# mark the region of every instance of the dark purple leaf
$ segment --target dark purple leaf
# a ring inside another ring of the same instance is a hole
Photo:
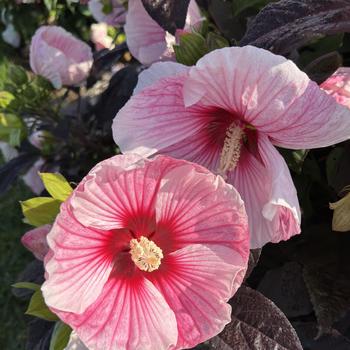
[[[39,155],[37,154],[21,153],[20,155],[6,163],[0,167],[0,194],[4,193],[17,178],[20,174],[27,170],[38,159]]]
[[[231,300],[232,310],[232,322],[226,326],[223,332],[216,337],[209,341],[213,349],[228,350],[234,349],[247,350],[260,350],[264,349],[285,350],[302,350],[302,347],[294,329],[285,316],[276,306],[273,302],[266,298],[258,292],[246,286],[241,286],[235,295]]]
[[[146,10],[153,19],[165,30],[169,32],[174,35],[177,29],[182,29],[184,26],[188,7],[190,0],[141,0]]]
[[[96,115],[99,122],[108,123],[108,128],[110,128],[111,123],[116,114],[124,105],[128,100],[132,94],[135,87],[137,83],[140,66],[136,65],[130,65],[118,71],[111,79],[108,88],[104,91],[100,97],[99,101],[96,106]]]
[[[49,322],[38,318],[34,318],[30,317],[30,318],[27,336],[27,340],[25,348],[27,350],[49,350],[50,346],[50,341],[54,326],[56,322]]]
[[[261,252],[261,249],[251,249],[250,252],[249,257],[248,266],[244,279],[245,280],[249,277],[251,273],[257,264],[258,263]]]
[[[240,44],[243,46],[248,44],[267,49],[275,53],[285,55],[315,39],[321,38],[326,35],[330,35],[345,32],[350,32],[350,2],[347,0],[282,0],[275,3],[271,3],[260,12],[250,24],[246,34],[242,39]]]
[[[44,271],[43,262],[38,260],[34,260],[28,264],[25,268],[19,275],[16,282],[29,282],[41,285],[44,281]],[[33,291],[28,289],[20,288],[12,288],[12,292],[16,297],[25,299],[29,299],[33,293]]]
[[[303,271],[303,277],[317,318],[320,335],[331,332],[335,322],[341,318],[346,311],[350,309],[350,261],[349,257],[350,241],[350,234],[332,232],[330,222],[312,226],[304,230],[305,243],[298,251],[299,259],[304,266]]]
[[[281,309],[288,318],[293,318],[298,316],[311,314],[314,311],[302,276],[302,266],[296,262],[288,262],[279,268],[273,269],[267,272],[258,287],[258,291],[271,300]]]
[[[317,336],[318,331],[316,323],[312,322],[295,322],[293,324],[299,337],[304,349],[311,350],[350,350],[350,340],[334,329],[330,330],[329,334],[318,337]]]

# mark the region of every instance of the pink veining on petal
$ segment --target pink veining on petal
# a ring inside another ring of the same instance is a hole
[[[150,64],[156,61],[163,60],[174,60],[174,54],[172,45],[176,43],[175,37],[159,26],[149,15],[143,6],[141,0],[129,0],[128,5],[128,13],[126,17],[126,24],[124,28],[126,33],[127,43],[131,53],[136,58],[143,64]],[[191,27],[196,26],[202,19],[200,12],[195,0],[191,0],[189,6],[184,30],[189,31]]]
[[[350,110],[343,106],[312,82],[293,62],[262,49],[247,46],[225,48],[211,52],[199,60],[197,64],[182,74],[170,65],[155,65],[140,78],[140,88],[115,117],[113,125],[114,139],[124,153],[136,152],[144,156],[150,156],[159,153],[196,162],[223,176],[237,187],[245,201],[252,230],[251,243],[256,248],[268,243],[287,239],[300,232],[300,213],[295,189],[287,166],[273,145],[294,149],[325,147],[350,138]],[[327,83],[339,85],[339,77]],[[149,76],[150,84],[144,82]]]
[[[53,226],[48,224],[48,225],[41,226],[26,232],[21,239],[22,244],[29,250],[31,251],[38,260],[43,260],[49,249],[47,241],[47,235]]]
[[[41,75],[51,81],[55,88],[59,88],[63,85],[75,85],[81,83],[87,76],[92,65],[92,51],[88,45],[60,27],[56,26],[42,26],[37,30],[32,39],[30,49],[30,66],[34,73]]]
[[[161,156],[148,160],[135,155],[114,156],[98,164],[82,181],[63,205],[54,225],[48,236],[49,252],[45,258],[46,280],[42,288],[46,303],[64,322],[70,325],[84,344],[89,348],[112,350],[122,349],[165,350],[195,346],[220,332],[230,320],[230,307],[227,302],[241,284],[247,265],[249,250],[248,222],[243,202],[236,190],[219,176],[196,164]],[[154,269],[141,264],[142,259],[158,259]],[[212,311],[203,315],[203,309]]]

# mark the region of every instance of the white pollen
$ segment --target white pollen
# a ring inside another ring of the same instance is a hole
[[[219,173],[224,175],[228,170],[233,170],[236,166],[239,160],[241,151],[243,135],[244,135],[242,128],[232,123],[226,132],[226,136],[220,158]]]

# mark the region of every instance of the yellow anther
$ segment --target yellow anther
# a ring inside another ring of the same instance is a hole
[[[130,249],[131,259],[140,270],[151,272],[158,269],[161,263],[161,259],[164,257],[162,251],[154,242],[143,236],[138,239],[140,240],[134,239],[130,240]]]
[[[239,160],[243,139],[244,133],[242,128],[238,126],[233,122],[227,130],[226,136],[220,158],[219,173],[224,174],[229,170],[233,170],[236,166]]]

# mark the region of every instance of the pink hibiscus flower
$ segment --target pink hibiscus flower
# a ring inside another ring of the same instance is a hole
[[[47,224],[28,231],[22,236],[21,241],[24,246],[30,251],[32,252],[35,257],[39,260],[43,260],[46,254],[48,253],[49,249],[46,238],[48,234],[52,227],[52,225]]]
[[[141,0],[129,0],[128,5],[128,12],[126,18],[125,33],[128,47],[133,56],[139,60],[142,64],[148,64],[163,59],[172,59],[174,54],[172,46],[176,41],[175,37],[159,26],[149,15],[143,6]],[[202,21],[200,11],[195,1],[196,0],[191,0],[188,9],[184,31],[190,31],[192,27]]]
[[[52,83],[54,87],[58,89],[65,85],[75,85],[80,83],[87,78],[93,62],[92,51],[88,45],[75,37],[64,29],[57,26],[42,26],[37,30],[32,38],[30,49],[30,65],[33,72],[46,78]]]
[[[269,242],[285,240],[300,232],[300,211],[296,191],[287,165],[274,146],[296,149],[324,147],[350,138],[350,112],[325,93],[290,61],[262,49],[247,46],[226,48],[211,52],[198,61],[196,66],[188,67],[174,63],[157,63],[141,74],[134,95],[116,117],[113,124],[114,139],[124,153],[134,152],[147,157],[159,153],[165,154],[199,163],[210,170],[224,175],[227,181],[235,186],[244,200],[248,216],[251,235],[251,248],[258,248]]]
[[[90,349],[140,349],[147,350],[178,349],[192,347],[220,332],[230,320],[230,307],[227,303],[242,282],[249,254],[247,219],[243,203],[237,191],[220,177],[195,164],[160,156],[150,161],[135,155],[113,157],[98,164],[83,180],[64,204],[47,238],[50,250],[45,258],[46,280],[42,289],[46,303],[64,322],[70,325],[84,344]]]
[[[321,88],[336,99],[338,103],[342,104],[350,108],[350,68],[345,67],[341,67],[330,77],[326,81],[321,84]]]
[[[123,4],[123,0],[89,0],[88,3],[89,10],[96,21],[105,23],[112,26],[120,26],[125,23],[126,13],[126,9]],[[110,13],[104,13],[104,5],[110,5],[111,9]]]

